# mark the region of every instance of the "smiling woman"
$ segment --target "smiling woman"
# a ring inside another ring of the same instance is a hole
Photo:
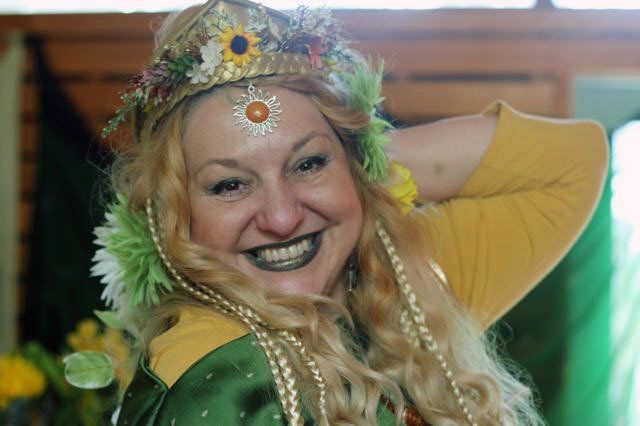
[[[185,117],[183,143],[191,211],[191,240],[211,249],[216,258],[246,274],[269,289],[289,294],[329,294],[343,283],[343,268],[356,245],[362,226],[362,211],[346,154],[337,135],[311,99],[294,91],[274,85],[270,92],[285,106],[277,131],[260,138],[246,132],[231,120],[215,121],[209,117],[231,117],[235,103],[230,100],[239,98],[247,89],[236,87],[222,89],[194,105]]]
[[[344,44],[345,36],[328,11],[300,8],[289,16],[244,0],[211,1],[170,18],[161,30],[155,55],[123,96],[124,104],[105,132],[129,120],[135,142],[123,154],[113,171],[116,199],[105,227],[98,228],[99,245],[94,273],[104,276],[106,300],[139,341],[142,352],[135,377],[125,394],[118,424],[197,424],[252,425],[278,424],[537,425],[544,423],[533,406],[531,390],[502,365],[482,332],[532,288],[560,259],[583,229],[599,196],[606,170],[607,150],[600,127],[593,123],[550,120],[522,114],[499,102],[479,115],[394,131],[377,113],[382,76]]]

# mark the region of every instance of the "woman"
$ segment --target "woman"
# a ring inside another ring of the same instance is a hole
[[[290,17],[243,0],[213,1],[175,16],[163,26],[155,56],[123,97],[125,103],[107,133],[131,112],[134,144],[123,153],[113,175],[118,201],[112,205],[107,225],[97,230],[99,249],[94,270],[107,285],[104,297],[141,341],[142,354],[136,375],[125,394],[118,424],[331,424],[542,425],[530,393],[496,358],[482,331],[514,304],[560,260],[586,224],[601,191],[608,155],[601,129],[593,123],[547,120],[521,114],[500,102],[480,115],[385,133],[389,125],[374,113],[379,99],[380,73],[372,72],[343,44],[344,36],[327,12],[300,8]],[[397,162],[388,172],[383,147],[389,136],[388,156]],[[414,174],[423,205],[414,205],[415,189],[409,170]]]

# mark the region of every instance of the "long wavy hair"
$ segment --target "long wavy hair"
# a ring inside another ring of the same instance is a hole
[[[535,407],[530,389],[519,381],[516,373],[495,355],[493,339],[483,332],[447,288],[443,288],[428,268],[429,238],[421,232],[434,211],[420,208],[405,216],[383,186],[369,182],[362,166],[356,139],[358,131],[368,126],[370,116],[346,106],[344,93],[320,80],[302,75],[260,78],[260,87],[275,85],[303,94],[311,99],[340,138],[349,158],[352,173],[364,214],[363,228],[355,250],[359,270],[357,288],[349,295],[347,306],[341,306],[327,297],[316,295],[291,296],[271,293],[249,277],[216,259],[209,249],[190,241],[190,214],[182,136],[189,111],[204,93],[181,102],[153,131],[150,138],[121,152],[113,170],[113,189],[128,196],[131,209],[144,211],[147,199],[153,199],[156,219],[162,232],[162,248],[184,282],[196,283],[208,299],[178,288],[153,309],[131,313],[131,331],[138,336],[145,352],[151,340],[174,325],[180,306],[201,305],[218,310],[243,322],[257,337],[270,362],[281,402],[291,424],[299,424],[300,406],[304,406],[319,422],[332,425],[376,425],[376,410],[384,392],[397,405],[398,421],[406,400],[410,401],[424,420],[433,425],[461,425],[469,422],[458,401],[462,396],[477,425],[544,425]],[[442,361],[427,347],[418,343],[421,330],[407,315],[413,311],[414,315],[422,316],[462,394],[455,396],[451,388],[451,378],[442,370]],[[366,338],[365,348],[325,314],[327,307],[341,310],[347,322]],[[397,269],[400,258],[414,296],[411,302],[399,287]],[[395,247],[391,254],[376,231],[378,222],[383,225]],[[169,33],[181,19],[177,17],[164,31]],[[278,370],[274,365],[291,366],[286,371]]]

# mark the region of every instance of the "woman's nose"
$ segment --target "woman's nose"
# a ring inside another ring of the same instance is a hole
[[[273,189],[265,194],[264,201],[256,217],[256,223],[259,230],[283,238],[294,234],[296,230],[303,220],[304,216],[304,209],[298,196],[294,190],[283,185]]]

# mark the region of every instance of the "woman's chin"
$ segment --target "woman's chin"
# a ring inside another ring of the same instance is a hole
[[[328,295],[326,291],[327,285],[324,284],[316,280],[312,280],[308,277],[300,277],[300,279],[296,279],[293,277],[277,277],[279,278],[263,281],[266,288],[270,291],[286,295],[303,295],[307,294]]]

